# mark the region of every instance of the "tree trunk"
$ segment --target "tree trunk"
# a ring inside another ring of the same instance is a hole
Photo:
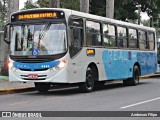
[[[60,8],[60,0],[51,0],[50,4],[50,8]]]
[[[19,0],[7,0],[8,7],[7,10],[7,22],[10,22],[10,17],[11,13],[15,12],[19,10]]]
[[[114,18],[114,0],[106,0],[106,17],[110,18]]]
[[[82,12],[89,13],[89,0],[80,0],[80,11]]]

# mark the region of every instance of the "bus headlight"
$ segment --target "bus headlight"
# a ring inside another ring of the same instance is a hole
[[[65,67],[67,63],[67,60],[64,60],[60,61],[60,63],[55,67],[58,71],[59,70]]]
[[[13,67],[13,62],[8,62],[8,67],[11,68]]]

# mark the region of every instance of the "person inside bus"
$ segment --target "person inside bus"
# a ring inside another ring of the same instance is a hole
[[[104,41],[105,45],[111,47],[112,45],[111,35],[110,37],[108,34],[108,30],[106,31],[104,31]]]

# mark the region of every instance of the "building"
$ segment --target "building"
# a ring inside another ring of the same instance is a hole
[[[5,51],[5,45],[6,47],[5,43],[6,44],[3,40],[3,38],[4,32],[2,31],[0,31],[0,72],[1,70],[1,69],[4,63]]]

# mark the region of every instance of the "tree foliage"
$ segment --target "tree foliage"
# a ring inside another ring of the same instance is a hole
[[[138,10],[138,6],[140,6],[140,10],[143,12],[146,12],[149,16],[149,17],[153,19],[153,23],[156,27],[160,27],[160,22],[159,18],[160,12],[160,4],[159,0],[115,0],[114,18],[120,20],[124,21],[128,20],[131,21],[135,21],[138,19],[138,15],[137,10]],[[89,0],[90,2],[90,13],[93,14],[103,16],[105,17],[106,15],[106,0],[98,0],[100,1],[94,0]],[[75,10],[79,11],[80,9],[80,0],[60,0],[60,7],[62,8],[66,8]],[[27,0],[25,7],[25,9],[35,8],[37,7],[41,7],[41,8],[45,7],[49,8],[51,3],[51,1],[55,1],[53,0],[38,0],[36,4],[35,3],[34,5],[32,0]],[[158,23],[157,21],[158,19]]]

